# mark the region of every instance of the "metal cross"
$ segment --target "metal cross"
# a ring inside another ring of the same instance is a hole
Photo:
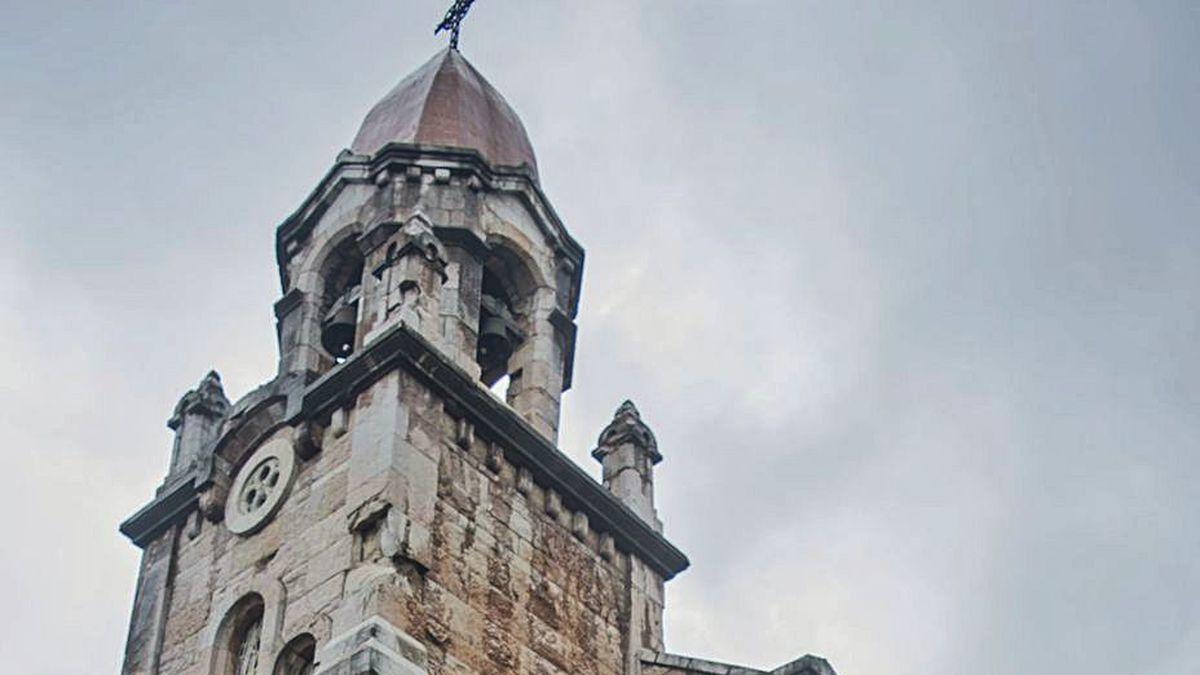
[[[453,4],[448,10],[444,17],[435,30],[435,35],[445,30],[451,32],[450,43],[450,48],[457,50],[461,23],[465,18],[475,0],[455,0]]]

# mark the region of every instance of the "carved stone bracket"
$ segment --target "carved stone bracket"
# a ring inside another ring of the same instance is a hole
[[[225,505],[228,493],[228,487],[222,483],[214,481],[207,484],[205,488],[198,495],[199,510],[209,522],[218,523],[224,519]]]
[[[296,454],[303,460],[310,460],[320,452],[324,431],[322,427],[312,422],[304,422],[297,427],[294,444]]]

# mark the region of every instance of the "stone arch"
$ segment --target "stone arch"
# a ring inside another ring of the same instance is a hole
[[[488,252],[487,257],[483,262],[485,269],[504,274],[513,291],[528,298],[536,289],[550,286],[549,276],[529,250],[529,246],[504,234],[492,233],[487,236],[486,245]]]
[[[309,294],[317,293],[320,289],[316,285],[317,278],[333,252],[339,248],[348,245],[347,242],[357,242],[364,229],[364,225],[358,221],[353,221],[343,225],[319,238],[319,243],[310,247],[294,277],[295,281],[295,287]]]
[[[481,256],[481,275],[477,333],[478,337],[476,359],[481,371],[480,379],[489,387],[505,382],[512,374],[511,355],[528,336],[537,332],[537,298],[542,278],[535,262],[526,250],[511,240],[500,236],[494,236],[489,239],[485,254]]]
[[[286,421],[286,412],[287,399],[283,396],[271,396],[260,401],[249,407],[241,414],[234,418],[231,424],[222,434],[215,445],[214,455],[222,459],[222,468],[230,479],[251,451],[277,434]]]
[[[272,675],[312,675],[315,665],[316,641],[312,633],[302,633],[288,641],[281,651],[275,663]]]
[[[251,642],[255,655],[262,654],[263,638],[263,627],[265,615],[265,602],[260,594],[252,592],[239,598],[225,613],[217,630],[212,652],[212,675],[242,675],[247,671],[239,672],[239,655],[246,651]]]
[[[318,358],[317,371],[324,371],[353,351],[365,261],[359,242],[364,227],[355,220],[328,236],[313,250],[296,279],[296,287],[306,296],[308,309],[305,316],[306,333],[313,336]],[[327,333],[326,329],[332,324],[338,324],[340,329]]]
[[[213,611],[209,625],[205,628],[201,644],[206,647],[208,662],[203,672],[213,675],[228,675],[232,660],[232,649],[237,630],[244,626],[249,612],[261,611],[261,622],[259,654],[270,655],[276,652],[285,601],[285,590],[280,580],[267,578],[262,575],[254,575],[234,583],[219,591],[212,604]]]
[[[313,287],[311,291],[322,307],[327,308],[340,292],[347,287],[361,283],[364,257],[358,246],[358,236],[354,233],[347,233],[338,239],[336,244],[329,246],[323,256],[315,259],[316,263],[313,270],[317,272],[316,278],[312,279]]]

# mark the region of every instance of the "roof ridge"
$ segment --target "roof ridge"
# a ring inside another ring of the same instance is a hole
[[[430,63],[434,60],[440,60],[436,68],[432,70],[432,75],[430,76],[421,97],[420,110],[417,116],[416,127],[414,131],[414,138],[420,138],[422,129],[427,122],[426,117],[432,92],[435,84],[457,51],[451,47],[446,47],[435,55]],[[455,91],[456,99],[459,93]],[[456,100],[456,107],[460,102]]]

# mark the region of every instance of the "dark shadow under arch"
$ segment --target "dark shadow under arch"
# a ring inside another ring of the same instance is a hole
[[[315,665],[316,640],[310,633],[304,633],[295,637],[288,642],[281,652],[272,671],[273,675],[312,675]]]

